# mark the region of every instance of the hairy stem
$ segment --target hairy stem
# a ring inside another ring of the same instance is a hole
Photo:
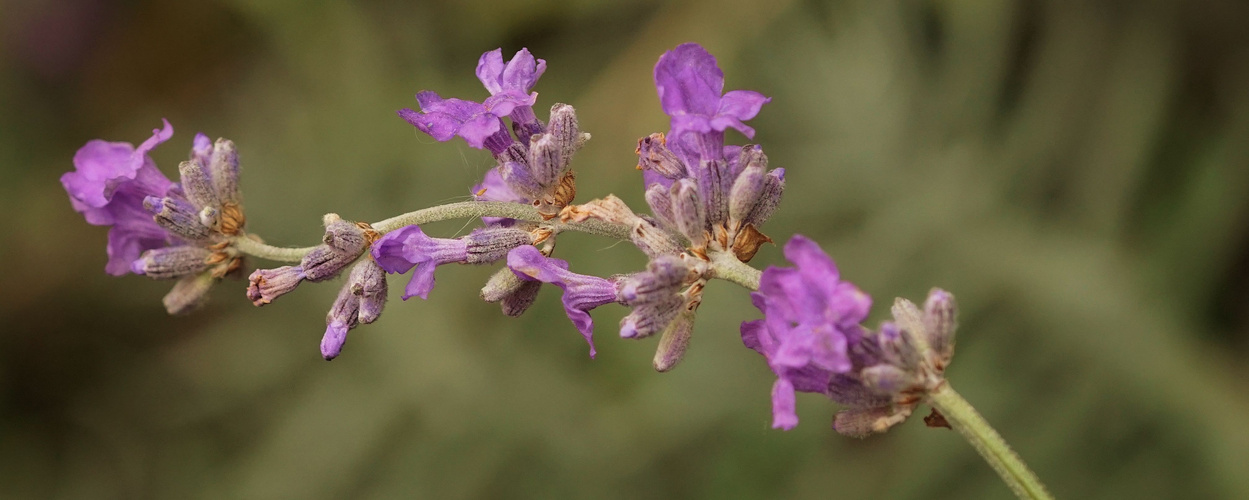
[[[1038,478],[1000,436],[969,403],[953,390],[947,382],[928,395],[928,403],[939,412],[952,427],[968,440],[971,444],[1018,497],[1022,499],[1053,499]]]
[[[272,261],[296,263],[301,261],[301,259],[315,247],[290,248],[273,246],[258,241],[244,235],[236,237],[231,242],[237,250],[245,254]]]
[[[495,217],[516,219],[548,225],[554,232],[577,231],[618,239],[629,239],[629,226],[593,219],[580,222],[563,223],[557,220],[546,221],[539,214],[536,208],[528,204],[484,201],[467,201],[432,207],[403,214],[371,224],[372,228],[382,234],[411,225],[417,225],[444,220],[483,217]],[[268,245],[244,235],[235,237],[232,241],[236,249],[245,254],[269,260],[284,262],[298,262],[315,247],[285,248]]]
[[[750,290],[758,290],[762,272],[742,262],[731,252],[716,252],[709,255],[712,266],[713,277],[726,280],[737,284]]]

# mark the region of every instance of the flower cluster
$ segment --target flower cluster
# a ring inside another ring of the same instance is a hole
[[[399,117],[440,142],[459,137],[473,148],[489,150],[496,164],[471,191],[473,200],[414,211],[371,224],[326,214],[321,244],[304,248],[275,248],[246,232],[239,188],[239,160],[233,143],[196,134],[189,159],[179,164],[179,183],[163,176],[148,153],[174,134],[168,122],[140,145],[91,140],[74,155],[74,170],[60,177],[73,206],[90,224],[109,226],[107,273],[179,280],[163,301],[170,314],[196,308],[216,281],[241,268],[244,254],[292,264],[251,272],[246,294],[255,306],[267,305],[306,282],[323,282],[347,275],[327,314],[319,350],[326,361],[340,356],[352,328],[379,320],[388,298],[387,274],[411,274],[401,298],[429,297],[439,265],[506,263],[482,287],[481,299],[499,305],[506,316],[521,316],[534,302],[543,283],[559,287],[565,314],[596,356],[592,309],[614,303],[630,308],[617,327],[620,338],[639,339],[660,335],[652,366],[661,373],[677,366],[687,351],[706,284],[720,278],[754,290],[750,298],[764,317],[740,324],[743,344],[761,354],[776,377],[771,393],[773,427],[787,430],[797,426],[796,393],[818,393],[845,407],[834,417],[834,430],[860,438],[885,430],[907,419],[921,402],[934,406],[926,424],[958,428],[1022,498],[1047,498],[1043,485],[945,381],[944,372],[953,355],[956,307],[952,294],[933,288],[922,309],[903,298],[893,303],[892,318],[873,330],[863,326],[873,300],[842,276],[831,258],[813,241],[797,234],[783,248],[791,267],[769,267],[761,272],[747,265],[763,244],[773,241],[759,230],[777,209],[785,186],[785,169],[771,169],[760,145],[726,145],[728,128],[753,139],[754,129],[746,125],[771,99],[748,89],[724,92],[724,76],[713,55],[692,42],[662,54],[652,72],[662,110],[669,118],[669,131],[640,138],[635,152],[650,214],[638,214],[613,194],[577,206],[572,158],[591,136],[581,131],[573,106],[556,103],[543,123],[533,111],[539,94],[532,91],[547,65],[523,48],[506,62],[500,49],[484,53],[477,62],[476,75],[490,95],[480,102],[444,97],[428,89],[415,95],[420,109],[399,109]],[[568,262],[552,256],[559,233],[576,230],[631,242],[649,258],[643,270],[604,277],[573,273]],[[456,239],[429,236],[419,224],[455,218],[481,218],[483,225]]]
[[[347,272],[347,279],[328,313],[320,350],[326,360],[339,356],[351,328],[378,320],[387,299],[386,273],[412,273],[401,298],[428,297],[434,285],[439,265],[507,262],[484,286],[480,295],[512,317],[521,314],[534,302],[542,282],[561,288],[565,313],[594,353],[592,309],[614,302],[632,309],[619,323],[620,338],[639,339],[662,334],[653,363],[658,371],[670,370],[683,358],[707,281],[721,276],[725,263],[745,264],[769,238],[757,229],[775,212],[784,188],[784,169],[771,169],[759,145],[725,145],[725,133],[730,127],[751,138],[755,131],[745,124],[771,99],[750,90],[723,91],[724,77],[713,56],[697,44],[683,44],[662,55],[653,70],[661,108],[670,117],[670,130],[640,138],[636,152],[651,215],[637,214],[615,195],[574,206],[575,186],[571,158],[590,136],[580,131],[573,107],[555,103],[545,124],[532,111],[538,95],[532,91],[547,64],[523,49],[505,62],[500,48],[481,55],[475,72],[490,96],[480,103],[423,91],[416,95],[420,110],[401,109],[398,116],[441,142],[460,136],[472,147],[491,151],[497,163],[473,189],[474,199],[532,207],[534,218],[483,217],[484,225],[459,238],[433,238],[416,225],[375,230],[372,225],[326,214],[322,244],[296,253],[293,265],[252,271],[246,295],[257,306],[268,304],[305,282],[324,282]],[[894,319],[873,330],[862,327],[872,302],[869,296],[844,280],[831,259],[813,241],[796,235],[783,249],[793,268],[768,267],[751,298],[765,317],[741,324],[742,342],[763,355],[777,378],[772,391],[773,427],[789,429],[796,425],[795,393],[814,391],[848,407],[835,418],[838,431],[858,436],[881,431],[907,418],[924,395],[940,386],[953,349],[954,301],[948,293],[935,289],[922,310],[901,298],[893,307]],[[263,244],[245,233],[238,183],[238,158],[233,143],[196,134],[190,158],[179,166],[180,183],[163,176],[147,153],[173,135],[167,122],[141,145],[90,140],[74,157],[75,170],[61,177],[73,205],[91,224],[110,225],[107,272],[181,279],[164,301],[171,314],[194,308],[214,281],[239,268],[245,248]],[[603,278],[571,272],[568,262],[551,256],[558,233],[591,222],[615,227],[650,258],[645,270]]]
[[[752,300],[765,318],[741,324],[743,344],[763,355],[778,378],[772,390],[773,428],[791,429],[799,423],[795,411],[795,391],[820,393],[849,408],[838,413],[833,426],[841,433],[858,437],[883,431],[907,418],[926,394],[942,385],[944,370],[952,357],[955,307],[951,294],[934,288],[922,312],[911,302],[899,298],[893,308],[894,322],[884,322],[876,332],[860,326],[870,310],[871,298],[852,284],[842,280],[834,262],[812,241],[798,234],[785,247],[785,257],[794,264],[793,268],[768,267],[763,273],[758,291],[752,294]]]
[[[78,150],[73,159],[75,170],[62,175],[61,181],[75,210],[82,213],[89,224],[109,226],[107,273],[121,276],[129,272],[157,279],[180,279],[164,299],[164,305],[171,314],[187,312],[201,304],[213,282],[241,266],[241,255],[229,245],[230,239],[241,232],[245,221],[238,186],[238,157],[232,141],[220,139],[214,143],[202,133],[194,137],[190,158],[179,165],[180,182],[170,181],[158,168],[148,153],[173,136],[173,127],[165,120],[161,129],[153,130],[153,136],[136,147],[129,143],[92,140]]]
[[[638,168],[644,171],[646,201],[662,227],[688,238],[691,252],[702,255],[709,251],[732,252],[741,262],[750,261],[762,243],[772,241],[757,230],[776,210],[784,187],[784,169],[768,170],[767,157],[758,145],[725,146],[724,135],[727,128],[733,128],[752,139],[755,130],[743,123],[755,116],[770,99],[754,91],[736,90],[722,94],[724,77],[713,56],[697,44],[684,44],[662,55],[653,72],[663,110],[670,116],[671,128],[667,135],[657,133],[641,139],[638,144]]]

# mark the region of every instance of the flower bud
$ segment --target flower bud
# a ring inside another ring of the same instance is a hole
[[[327,245],[320,245],[312,249],[301,261],[300,267],[302,268],[305,279],[312,282],[317,282],[330,279],[338,275],[345,267],[353,262],[358,258],[359,254],[351,254],[340,252]]]
[[[654,368],[660,372],[666,372],[675,367],[683,358],[688,347],[693,328],[694,313],[686,308],[682,308],[678,315],[670,322],[664,330],[653,361]]]
[[[728,220],[728,194],[733,182],[729,175],[727,162],[723,160],[702,160],[700,164],[697,180],[699,194],[703,197],[705,218],[709,228]]]
[[[154,221],[162,228],[171,233],[188,240],[196,241],[208,238],[211,232],[210,228],[201,223],[198,212],[195,206],[184,200],[170,197],[162,198],[149,196],[144,199],[143,207],[153,214]]]
[[[182,162],[179,166],[179,171],[181,175],[181,185],[189,201],[197,207],[220,207],[216,191],[208,174],[200,163],[196,160]]]
[[[324,359],[331,360],[339,355],[345,342],[348,331],[359,324],[359,312],[360,298],[352,293],[350,283],[341,290],[326,317],[327,327],[322,340],[320,348]]]
[[[304,278],[303,268],[296,266],[285,266],[274,269],[257,269],[249,277],[249,285],[247,291],[247,297],[257,306],[268,304],[280,296],[293,291]]]
[[[748,217],[758,204],[765,185],[766,174],[763,162],[755,161],[747,164],[735,181],[730,191],[729,216],[732,220],[741,221]]]
[[[331,213],[324,216],[323,221],[326,229],[323,238],[323,243],[338,253],[357,256],[366,248],[367,242],[364,230],[354,223],[343,219],[336,214]]]
[[[930,293],[924,305],[923,323],[927,334],[927,340],[929,347],[942,363],[937,369],[943,370],[952,357],[954,349],[957,306],[953,295],[941,289],[934,288]]]
[[[785,169],[777,168],[768,172],[764,179],[764,184],[757,201],[750,213],[742,218],[743,222],[757,226],[761,226],[775,211],[780,201],[785,185],[784,177]]]
[[[653,221],[639,217],[634,224],[630,234],[631,241],[649,257],[653,259],[665,255],[677,255],[683,251],[682,245],[668,232],[657,226]]]
[[[671,294],[666,296],[653,298],[649,301],[636,305],[631,313],[622,318],[620,333],[621,338],[639,339],[645,338],[665,329],[682,312],[685,300],[680,294]]]
[[[913,376],[900,368],[889,364],[881,364],[863,369],[860,375],[865,386],[879,394],[892,396],[912,387],[916,382]]]
[[[186,276],[180,279],[164,297],[162,301],[168,313],[172,315],[184,314],[193,310],[202,305],[215,280],[210,273],[201,273],[197,275]]]
[[[216,140],[208,166],[209,176],[216,190],[217,197],[221,202],[237,204],[241,203],[241,196],[239,188],[239,161],[237,151],[233,142],[223,138]]]
[[[529,156],[529,164],[535,180],[544,187],[551,187],[557,184],[567,164],[562,147],[550,134],[537,134],[531,137]]]
[[[674,221],[677,229],[696,245],[704,243],[706,239],[706,229],[704,208],[701,202],[697,187],[692,179],[681,179],[673,184],[670,191],[671,195]]]
[[[388,288],[384,270],[371,258],[364,258],[353,267],[348,280],[348,286],[352,293],[359,298],[359,322],[366,324],[372,323],[380,316],[387,299]]]
[[[637,169],[642,170],[651,170],[670,179],[684,178],[688,176],[685,166],[675,154],[666,147],[666,139],[663,133],[655,133],[640,139],[636,151],[639,157]]]
[[[566,168],[572,156],[589,138],[589,134],[582,133],[579,129],[575,110],[570,104],[556,103],[551,107],[547,132],[561,148],[562,157]]]
[[[484,301],[492,303],[500,303],[501,307],[506,315],[513,317],[519,316],[535,301],[542,282],[521,280],[510,268],[505,267],[494,274],[488,281],[481,291],[481,297]]]
[[[205,248],[193,246],[182,245],[155,249],[146,251],[136,260],[131,265],[131,271],[137,274],[142,274],[154,279],[165,279],[176,278],[202,272],[208,267],[206,260],[212,255],[211,251]]]
[[[541,288],[541,282],[524,282],[513,292],[507,295],[499,302],[503,313],[510,317],[517,317],[524,313],[536,300],[538,293]],[[510,269],[505,268],[501,271],[511,272]]]
[[[532,244],[532,240],[528,231],[514,227],[487,226],[475,230],[464,238],[466,245],[467,255],[465,263],[474,264],[495,262],[506,257],[510,250],[519,246]]]
[[[688,274],[688,270],[683,260],[675,255],[665,255],[653,259],[648,263],[646,271],[634,274],[625,279],[621,288],[620,295],[623,300],[630,305],[660,300],[670,296],[676,295]]]
[[[658,222],[663,225],[669,227],[675,227],[672,203],[669,188],[657,183],[648,187],[645,192],[645,200],[650,207],[653,215]]]
[[[530,199],[539,199],[543,194],[543,188],[534,177],[528,165],[520,162],[508,161],[501,164],[499,168],[499,173],[504,182],[514,191],[523,197]]]

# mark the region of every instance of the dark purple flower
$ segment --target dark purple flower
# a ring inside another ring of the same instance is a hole
[[[619,285],[618,281],[574,273],[568,270],[568,262],[544,256],[535,246],[521,246],[510,251],[507,258],[508,267],[521,279],[553,284],[564,290],[562,298],[566,314],[583,336],[589,345],[591,359],[596,355],[593,339],[593,321],[588,311],[601,305],[622,301],[618,295]]]
[[[713,56],[697,43],[686,43],[662,55],[654,69],[654,78],[663,110],[671,117],[672,137],[679,137],[688,132],[707,133],[722,132],[728,128],[735,128],[748,137],[753,137],[754,130],[742,122],[754,117],[770,99],[755,91],[737,90],[723,93],[724,77]]]
[[[794,391],[813,392],[829,395],[829,385],[834,375],[850,371],[852,366],[847,347],[863,335],[860,325],[870,309],[871,299],[851,283],[842,281],[834,262],[812,241],[798,234],[786,244],[784,251],[787,259],[794,264],[794,268],[769,267],[763,273],[758,292],[752,294],[752,302],[765,314],[762,320],[744,322],[740,328],[744,344],[764,355],[778,379],[773,388],[773,427],[789,430],[798,423],[794,410]]]
[[[167,120],[163,120],[163,127],[153,131],[153,136],[136,148],[129,143],[92,140],[78,150],[74,158],[75,170],[62,175],[61,181],[69,196],[74,209],[83,214],[89,224],[110,226],[107,250],[109,258],[105,271],[113,275],[123,275],[131,270],[131,265],[144,251],[168,246],[172,238],[153,219],[152,214],[144,208],[143,202],[148,196],[165,197],[175,184],[162,174],[147,153],[172,136],[174,130]]]

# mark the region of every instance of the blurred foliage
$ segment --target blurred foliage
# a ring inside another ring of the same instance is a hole
[[[393,302],[379,323],[358,329],[333,364],[318,357],[322,318],[339,285],[307,286],[261,310],[246,304],[239,281],[221,284],[210,307],[188,317],[166,318],[158,301],[167,284],[103,274],[105,229],[83,224],[57,182],[77,147],[93,137],[139,142],[167,116],[179,132],[154,157],[170,174],[197,130],[234,139],[242,152],[250,229],[278,245],[315,242],[325,211],[364,221],[460,198],[492,163],[487,153],[421,136],[394,115],[421,88],[476,100],[485,95],[472,73],[478,54],[501,45],[509,53],[525,45],[549,63],[538,105],[571,102],[594,138],[576,159],[582,201],[613,192],[643,207],[632,151],[637,137],[666,128],[649,72],[660,53],[684,41],[699,41],[720,57],[730,88],[754,88],[774,98],[753,123],[773,165],[789,168],[787,200],[765,230],[780,242],[799,231],[821,241],[851,279],[876,297],[875,323],[895,295],[919,300],[934,284],[955,292],[962,306],[959,349],[949,377],[1062,498],[1249,498],[1249,363],[1249,6],[1240,1],[814,2],[387,2],[4,0],[0,8],[0,206],[5,212],[0,300],[0,489],[2,498],[1006,498],[1010,493],[957,435],[911,421],[885,435],[860,441],[839,437],[828,426],[834,407],[817,396],[800,397],[801,426],[789,433],[769,429],[770,373],[762,359],[739,344],[737,324],[757,316],[743,291],[721,281],[709,287],[689,357],[671,374],[649,368],[654,342],[613,339],[622,308],[596,310],[600,355],[592,362],[550,289],[524,318],[509,320],[475,297],[491,268],[445,268],[429,301]],[[581,272],[603,274],[638,269],[644,260],[630,247],[575,234],[562,238],[558,253]],[[779,247],[766,247],[755,263],[780,263]],[[465,230],[456,221],[432,227],[445,236]]]

